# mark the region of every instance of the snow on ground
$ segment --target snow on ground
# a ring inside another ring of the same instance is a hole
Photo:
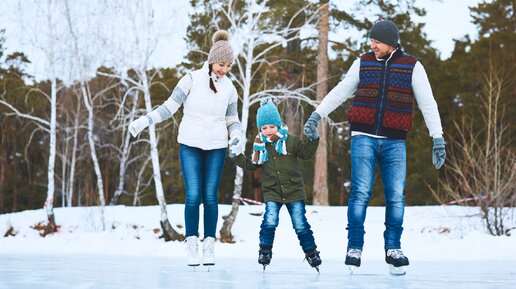
[[[61,227],[59,232],[43,238],[32,227],[45,220],[45,211],[37,210],[0,215],[0,288],[177,288],[269,288],[434,288],[445,285],[449,288],[516,288],[516,241],[514,236],[495,237],[488,235],[478,215],[478,208],[454,206],[406,207],[402,248],[412,262],[405,277],[389,277],[383,254],[384,207],[369,207],[366,222],[366,235],[362,266],[352,277],[343,263],[346,247],[346,207],[307,206],[307,216],[322,256],[321,274],[317,274],[307,264],[294,232],[286,208],[282,209],[274,247],[273,261],[264,274],[257,262],[258,234],[261,221],[262,206],[241,206],[233,230],[236,242],[232,244],[216,244],[217,265],[209,271],[201,266],[195,271],[187,266],[183,242],[166,242],[160,238],[159,206],[137,207],[114,206],[105,208],[106,230],[102,231],[100,208],[95,207],[55,208],[56,221]],[[183,204],[168,205],[169,220],[179,232],[184,233]],[[218,229],[223,223],[221,216],[230,212],[230,205],[220,205]],[[2,237],[11,225],[17,236]],[[200,229],[202,235],[202,212]]]

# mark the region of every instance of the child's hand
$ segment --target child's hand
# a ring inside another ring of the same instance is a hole
[[[319,137],[317,131],[317,126],[319,122],[321,119],[320,115],[316,112],[314,111],[311,115],[307,121],[304,126],[304,133],[310,141],[314,141],[318,139]]]

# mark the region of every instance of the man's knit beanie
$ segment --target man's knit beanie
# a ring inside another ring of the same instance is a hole
[[[256,118],[257,122],[257,126],[258,130],[261,130],[261,127],[265,125],[274,125],[280,128],[282,123],[280,115],[277,108],[270,97],[263,99],[260,104],[260,108],[258,109]]]
[[[230,37],[227,31],[223,30],[217,30],[212,37],[213,44],[209,52],[208,57],[208,64],[218,63],[219,62],[223,62],[232,63],[234,59],[234,54],[229,42]]]
[[[397,47],[399,42],[399,32],[398,28],[395,23],[389,20],[383,20],[378,22],[373,25],[369,32],[369,38],[374,39],[394,47]]]

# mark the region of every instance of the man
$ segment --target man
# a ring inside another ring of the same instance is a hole
[[[402,252],[400,243],[404,211],[404,188],[406,176],[406,136],[412,125],[414,99],[422,112],[426,125],[433,140],[433,163],[438,170],[444,163],[446,154],[439,112],[424,68],[414,56],[404,53],[399,44],[399,30],[394,22],[386,20],[375,23],[369,31],[372,51],[364,54],[354,62],[345,77],[323,100],[304,125],[304,133],[308,138],[317,133],[317,125],[321,117],[325,117],[348,99],[354,96],[348,115],[351,133],[352,188],[348,206],[348,246],[345,264],[358,267],[361,263],[361,255],[364,242],[364,225],[366,211],[373,187],[375,165],[379,165],[384,187],[386,210],[384,239],[386,256],[386,262],[394,269],[409,265],[409,260]]]

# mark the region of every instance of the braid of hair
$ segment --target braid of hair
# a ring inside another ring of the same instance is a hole
[[[210,89],[216,93],[217,93],[217,90],[214,84],[213,80],[211,76],[212,70],[212,64],[209,64],[209,83]]]

